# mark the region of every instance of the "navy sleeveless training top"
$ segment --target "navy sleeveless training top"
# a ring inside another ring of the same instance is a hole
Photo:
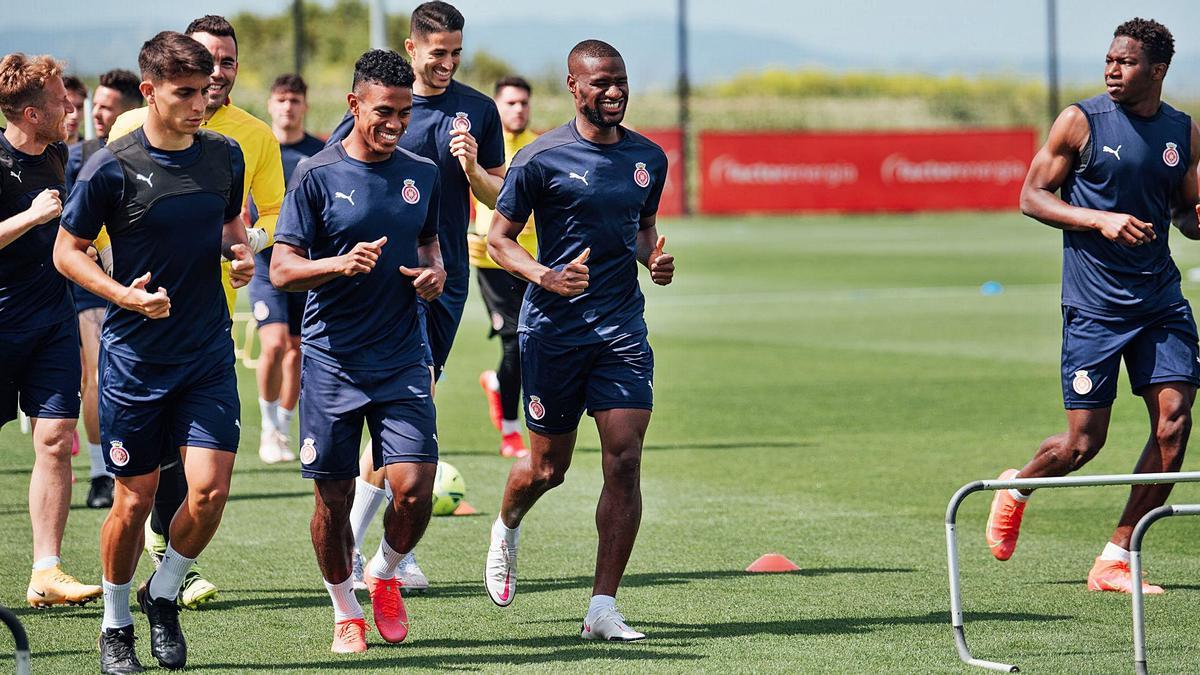
[[[1154,225],[1156,240],[1133,248],[1108,240],[1097,230],[1063,232],[1062,304],[1105,315],[1136,316],[1152,314],[1183,300],[1179,271],[1171,257],[1168,243],[1172,206],[1178,196],[1191,154],[1191,118],[1163,102],[1154,116],[1143,118],[1131,114],[1104,94],[1075,103],[1086,114],[1091,135],[1078,166],[1063,185],[1062,196],[1069,205],[1127,214]]]

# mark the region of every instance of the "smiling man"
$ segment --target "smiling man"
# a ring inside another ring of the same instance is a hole
[[[614,600],[637,536],[641,515],[640,471],[643,442],[653,409],[653,353],[649,345],[637,264],[647,266],[654,284],[667,285],[673,280],[674,263],[656,229],[656,216],[667,173],[667,157],[658,145],[621,125],[630,93],[625,64],[617,49],[600,40],[585,40],[574,47],[568,57],[567,87],[574,99],[576,118],[542,136],[517,153],[506,176],[488,235],[488,252],[501,267],[531,283],[520,312],[521,372],[526,424],[530,431],[530,455],[513,463],[493,528],[484,572],[486,591],[497,606],[509,606],[515,597],[517,548],[522,520],[542,495],[562,483],[571,462],[579,422],[585,410],[595,418],[602,452],[603,484],[595,516],[599,537],[592,597],[579,634],[585,640],[634,641],[646,638],[626,624]],[[531,215],[536,216],[539,246],[536,260],[518,241]]]
[[[460,324],[469,287],[469,256],[467,246],[471,194],[488,207],[494,206],[504,173],[504,146],[502,128],[495,103],[490,97],[453,79],[461,60],[465,20],[461,13],[448,3],[437,1],[420,4],[411,14],[410,35],[404,42],[415,74],[411,123],[399,146],[434,161],[440,169],[439,240],[447,274],[445,292],[434,302],[421,303],[430,361],[438,378],[444,368]],[[386,495],[380,473],[372,470],[369,450],[363,456],[352,520],[357,548]],[[408,590],[424,590],[429,582],[410,554],[403,563],[400,574]],[[342,141],[355,123],[349,114],[330,137],[329,144]]]
[[[1062,476],[1084,466],[1105,444],[1122,359],[1126,365],[1133,393],[1144,398],[1150,422],[1149,436],[1136,466],[1137,473],[1178,471],[1182,464],[1191,426],[1191,411],[1200,377],[1200,350],[1192,309],[1180,290],[1180,273],[1167,246],[1172,222],[1187,238],[1199,240],[1197,166],[1200,155],[1200,132],[1189,116],[1162,102],[1162,88],[1174,51],[1174,40],[1165,25],[1137,17],[1117,27],[1106,57],[1106,93],[1076,103],[1060,114],[1030,168],[1020,196],[1023,213],[1063,232],[1062,314],[1064,319],[1061,376],[1068,430],[1045,439],[1034,456],[1021,470],[1005,470],[1000,479]],[[1129,546],[1133,528],[1142,516],[1165,502],[1173,486],[1169,484],[1134,486],[1114,532],[1087,576],[1088,590],[1128,592],[1139,582],[1146,593],[1163,593],[1163,588],[1131,578]],[[1007,561],[1014,552],[1029,491],[1008,490],[995,493],[985,534],[995,558]]]
[[[358,60],[348,101],[355,123],[347,137],[301,163],[287,193],[271,264],[271,283],[285,291],[309,291],[302,331],[304,378],[300,396],[303,476],[313,479],[316,505],[310,527],[316,558],[334,607],[334,653],[366,651],[364,615],[354,596],[350,515],[358,472],[358,452],[364,422],[371,436],[374,468],[383,472],[394,496],[384,520],[384,537],[366,572],[376,628],[386,642],[401,642],[408,634],[408,621],[395,568],[421,537],[430,518],[438,451],[431,376],[419,323],[418,298],[431,303],[441,294],[445,278],[437,237],[439,173],[436,163],[397,147],[413,112],[413,71],[398,53],[388,50],[371,50]]]

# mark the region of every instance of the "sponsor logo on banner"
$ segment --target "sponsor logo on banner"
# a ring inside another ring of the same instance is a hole
[[[913,161],[900,154],[892,154],[884,159],[880,171],[882,180],[886,183],[965,183],[986,182],[1002,184],[1022,180],[1027,172],[1027,165],[1016,160],[994,161],[943,161],[933,160]]]
[[[743,162],[734,157],[724,155],[716,158],[712,163],[709,170],[710,180],[714,183],[726,183],[734,185],[762,185],[807,184],[834,186],[856,183],[858,179],[858,168],[853,164],[844,162],[824,163],[774,163],[762,161]]]

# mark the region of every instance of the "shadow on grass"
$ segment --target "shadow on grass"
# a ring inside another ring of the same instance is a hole
[[[239,493],[232,490],[228,498],[228,502],[267,500],[282,499],[305,498],[313,499],[313,492],[310,490],[306,491],[274,492],[263,492]]]
[[[816,447],[815,443],[811,442],[791,441],[775,441],[767,440],[747,442],[730,440],[731,441],[707,441],[664,443],[648,443],[644,445],[644,451],[699,450],[731,450],[755,448],[803,448]],[[496,456],[495,449],[456,448],[442,450],[443,457],[464,456]],[[575,452],[580,453],[596,453],[601,452],[599,446],[588,444],[581,444],[576,447]]]
[[[620,659],[622,663],[666,661],[695,662],[706,658],[693,652],[678,650],[690,648],[696,640],[732,639],[757,636],[857,635],[908,625],[932,625],[949,623],[944,611],[911,616],[854,617],[776,621],[717,621],[709,623],[642,622],[637,625],[648,630],[650,640],[633,645],[581,644],[573,628],[579,621],[578,617],[545,620],[537,623],[562,624],[569,629],[554,636],[492,639],[445,638],[414,641],[402,649],[432,649],[452,652],[438,655],[401,655],[366,658],[357,657],[315,662],[305,660],[294,663],[240,663],[190,664],[189,669],[225,669],[288,670],[299,668],[375,669],[409,667],[488,670],[489,666],[571,662],[592,659]],[[1071,620],[1071,616],[1022,613],[982,613],[970,614],[972,621],[1005,621],[1010,622]],[[372,646],[372,655],[392,648]],[[480,650],[486,653],[453,653],[453,650]],[[531,655],[521,650],[536,650]]]

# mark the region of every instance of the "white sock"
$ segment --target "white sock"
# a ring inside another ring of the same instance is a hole
[[[1100,560],[1121,561],[1127,563],[1131,562],[1131,555],[1129,551],[1116,545],[1111,542],[1107,542],[1100,556]]]
[[[259,398],[258,400],[260,408],[261,420],[261,426],[263,430],[278,430],[277,423],[278,415],[277,411],[278,405],[278,400],[273,401],[269,401]]]
[[[335,623],[349,619],[364,619],[364,613],[355,596],[353,586],[353,577],[335,585],[325,580],[324,584],[330,596],[333,606]]]
[[[500,537],[504,539],[510,548],[516,548],[518,544],[520,533],[520,527],[511,529],[506,526],[499,516],[492,527],[492,535],[495,537]]]
[[[32,569],[36,571],[38,570],[49,569],[54,567],[60,564],[61,560],[59,556],[46,556],[37,560],[33,564]]]
[[[388,544],[384,535],[376,553],[372,558],[367,568],[367,573],[378,579],[389,579],[395,577],[396,568],[405,555],[393,550]]]
[[[508,420],[506,419],[501,421],[501,429],[502,435],[508,435],[512,433],[519,433],[520,429],[519,422],[516,420]]]
[[[276,409],[276,427],[279,432],[286,435],[290,433],[291,424],[294,414],[294,410],[289,410],[279,405]]]
[[[107,476],[111,477],[106,468],[104,461],[102,446],[98,443],[87,443],[90,465],[90,474],[89,478],[95,478],[101,476]]]
[[[102,629],[114,629],[132,625],[133,621],[129,602],[130,596],[131,582],[120,584],[113,584],[106,579],[102,579],[103,597],[103,610]]]
[[[185,575],[195,562],[195,558],[187,558],[175,550],[169,543],[162,562],[154,574],[149,587],[149,592],[151,599],[173,599],[177,597]]]
[[[498,377],[495,371],[489,371],[486,378],[486,384],[489,390],[495,392],[499,392],[500,388]]]
[[[355,485],[356,490],[350,516],[350,520],[355,542],[355,548],[361,549],[363,540],[366,532],[386,497],[385,490],[373,486],[360,478],[355,478]]]
[[[604,608],[615,607],[615,597],[606,595],[593,595],[590,601],[587,616],[591,617]]]
[[[1027,500],[1033,495],[1026,495],[1022,494],[1019,490],[1015,489],[1009,489],[1008,491],[1011,497],[1017,501],[1021,503],[1027,502]]]

